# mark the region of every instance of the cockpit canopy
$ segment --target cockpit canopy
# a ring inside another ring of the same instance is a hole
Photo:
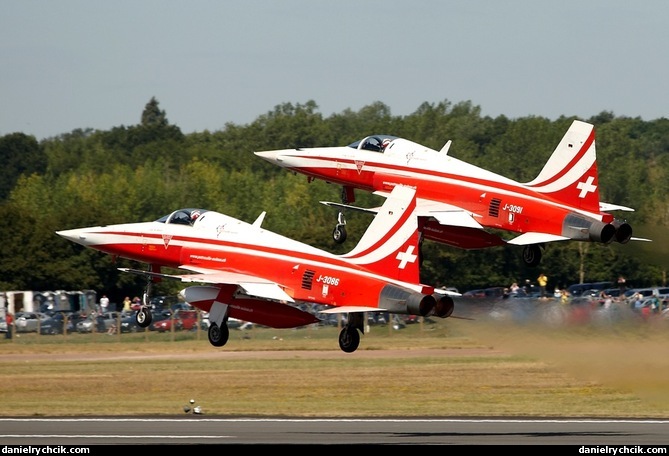
[[[156,221],[161,223],[172,224],[192,225],[201,215],[207,212],[207,210],[194,208],[183,208],[175,211],[168,215],[162,217]]]
[[[361,150],[368,150],[372,151],[381,152],[384,150],[384,143],[387,144],[398,138],[397,136],[387,135],[380,134],[382,135],[374,135],[368,136],[362,139],[348,145],[348,147]]]

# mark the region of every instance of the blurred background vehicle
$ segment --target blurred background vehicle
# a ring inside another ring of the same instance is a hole
[[[131,312],[133,313],[128,313],[122,316],[120,329],[121,333],[133,333],[142,331],[146,330],[138,325],[135,312]]]
[[[47,335],[52,335],[70,333],[76,331],[75,322],[76,318],[73,313],[55,312],[40,324],[40,334]]]
[[[120,314],[118,311],[109,311],[97,314],[92,314],[83,320],[79,321],[76,325],[76,330],[80,333],[103,332],[108,331],[111,326],[117,324]]]
[[[175,331],[179,331],[183,330],[188,331],[197,329],[199,320],[200,324],[200,329],[208,329],[208,324],[202,320],[202,318],[198,316],[198,311],[193,309],[177,309],[175,312],[168,315],[165,314],[166,318],[155,321],[151,324],[152,329],[161,332],[171,331],[173,327]]]
[[[46,320],[50,318],[47,314],[40,312],[18,312],[15,317],[15,329],[17,333],[37,332],[39,327]]]

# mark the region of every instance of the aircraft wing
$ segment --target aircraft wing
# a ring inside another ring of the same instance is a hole
[[[341,203],[332,202],[324,201],[319,201],[323,204],[330,207],[335,207],[343,209],[348,209],[356,211],[368,213],[372,214],[376,214],[380,208],[367,208],[356,206],[349,205]]]
[[[537,232],[528,232],[520,235],[506,242],[515,245],[527,245],[543,243],[559,241],[564,240],[570,239],[567,237],[545,233]]]
[[[320,313],[327,314],[347,313],[354,312],[385,312],[388,310],[381,308],[376,307],[354,306],[343,306],[339,307],[334,307],[320,311]]]
[[[473,214],[459,207],[453,205],[426,200],[417,200],[417,212],[418,216],[433,217],[442,225],[463,227],[468,228],[484,229],[484,227],[476,221]]]
[[[237,285],[243,290],[245,294],[259,298],[290,302],[295,302],[293,298],[286,293],[277,283],[254,276],[204,268],[189,266],[183,266],[179,268],[194,272],[193,274],[173,275],[126,268],[117,268],[122,271],[153,277],[176,279],[185,282]]]
[[[433,217],[442,225],[479,229],[484,230],[484,227],[476,221],[473,214],[457,206],[424,199],[418,197],[416,201],[417,205],[416,214],[422,217]],[[328,206],[335,207],[373,214],[377,213],[380,208],[364,208],[340,203],[321,201],[321,203]],[[376,191],[374,194],[385,197],[389,197],[389,193]]]

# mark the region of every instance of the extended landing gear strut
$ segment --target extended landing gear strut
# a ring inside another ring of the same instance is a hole
[[[347,237],[347,233],[345,227],[346,223],[344,213],[340,211],[338,214],[338,222],[333,231],[332,235],[333,239],[336,243],[341,244],[345,241]]]
[[[332,236],[334,241],[338,244],[342,244],[346,240],[347,236],[346,227],[345,229],[346,222],[344,212],[340,210],[337,219],[337,223],[333,231]],[[341,194],[341,200],[344,205],[346,205],[355,201],[354,189],[351,187],[343,186]]]
[[[135,317],[137,324],[140,328],[147,328],[151,324],[152,320],[152,313],[150,307],[150,296],[152,284],[152,278],[149,277],[147,283],[144,294],[143,293],[142,303],[140,308],[136,313]]]
[[[358,348],[360,341],[360,334],[364,332],[364,312],[348,313],[347,323],[341,331],[339,337],[339,343],[341,350],[347,353],[352,353]]]

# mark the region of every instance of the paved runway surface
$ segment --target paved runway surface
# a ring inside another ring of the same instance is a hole
[[[221,418],[190,415],[184,418],[145,417],[139,418],[0,418],[0,445],[96,445],[105,444],[138,445],[161,444],[175,445],[192,444],[279,444],[322,445],[355,444],[397,445],[568,445],[633,447],[637,445],[669,447],[669,420],[503,419],[281,419]]]

